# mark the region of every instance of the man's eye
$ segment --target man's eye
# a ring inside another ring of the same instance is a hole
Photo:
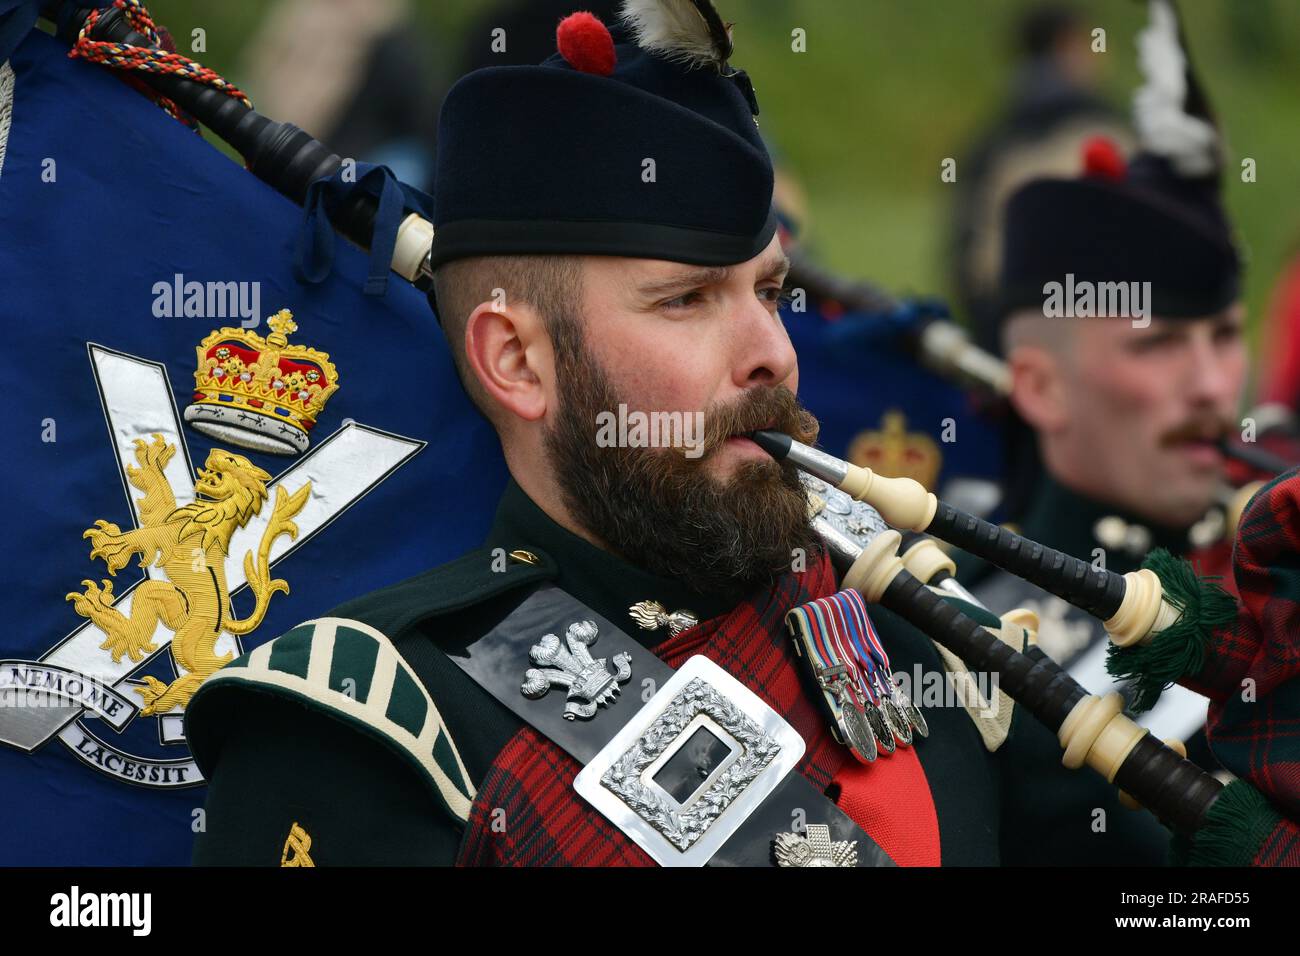
[[[766,301],[775,304],[778,310],[786,308],[792,302],[792,291],[783,286],[774,286],[758,290],[761,297]]]
[[[1214,335],[1215,340],[1222,344],[1229,344],[1234,342],[1241,338],[1242,334],[1242,330],[1240,326],[1236,325],[1229,325],[1227,326],[1222,326],[1215,330]]]
[[[699,303],[702,299],[701,294],[697,291],[691,291],[673,299],[667,300],[661,304],[663,308],[674,309],[688,308]]]

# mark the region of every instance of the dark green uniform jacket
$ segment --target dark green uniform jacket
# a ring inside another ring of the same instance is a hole
[[[691,609],[701,621],[734,607],[736,596],[705,596],[629,565],[557,525],[511,481],[483,548],[382,591],[366,595],[245,655],[208,680],[187,709],[187,737],[209,783],[205,825],[193,851],[195,864],[361,864],[448,865],[456,861],[473,792],[501,750],[522,727],[518,718],[478,686],[445,654],[483,636],[543,580],[558,585],[651,648],[668,633],[635,628],[626,609],[638,601],[655,598],[670,610]],[[932,733],[915,746],[934,798],[944,865],[1162,863],[1168,834],[1148,813],[1120,808],[1114,789],[1090,771],[1063,770],[1054,735],[1016,708],[1009,736],[997,751],[988,751],[965,708],[957,705],[923,708]],[[881,607],[869,610],[896,672],[944,672],[933,643]],[[385,688],[383,713],[365,704],[380,683]],[[324,632],[331,642],[331,654],[305,652]]]

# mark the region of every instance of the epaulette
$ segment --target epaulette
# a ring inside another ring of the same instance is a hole
[[[452,818],[466,822],[475,792],[459,754],[431,697],[391,640],[418,621],[475,605],[515,587],[555,577],[558,568],[550,557],[538,551],[510,552],[500,570],[494,570],[495,549],[482,548],[400,583],[346,603],[327,616],[303,624],[225,665],[204,682],[185,709],[186,737],[201,772],[208,776],[220,750],[222,731],[218,702],[233,694],[252,692],[293,700],[355,728],[379,741],[414,768]]]
[[[362,622],[348,618],[328,617],[308,622],[232,661],[207,679],[193,697],[186,711],[186,734],[196,762],[206,777],[210,773],[220,742],[221,726],[212,726],[220,709],[213,704],[230,694],[250,691],[294,700],[317,712],[322,712],[377,739],[418,771],[447,811],[458,820],[466,820],[475,793],[455,745],[445,731],[440,714],[425,690],[385,634]]]

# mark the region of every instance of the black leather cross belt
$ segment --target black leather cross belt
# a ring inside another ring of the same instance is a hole
[[[858,825],[794,768],[804,751],[803,739],[778,713],[706,657],[694,656],[677,671],[575,597],[552,585],[542,585],[490,632],[451,657],[472,679],[513,712],[585,766],[574,787],[662,865],[771,866],[778,861],[832,865],[893,866],[893,861]],[[802,821],[808,825],[807,836],[790,833]]]

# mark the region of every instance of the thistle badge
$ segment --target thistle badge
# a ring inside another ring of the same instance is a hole
[[[857,867],[856,841],[831,841],[829,827],[824,824],[807,824],[806,835],[795,833],[780,833],[775,837],[773,850],[778,866],[785,867]]]

